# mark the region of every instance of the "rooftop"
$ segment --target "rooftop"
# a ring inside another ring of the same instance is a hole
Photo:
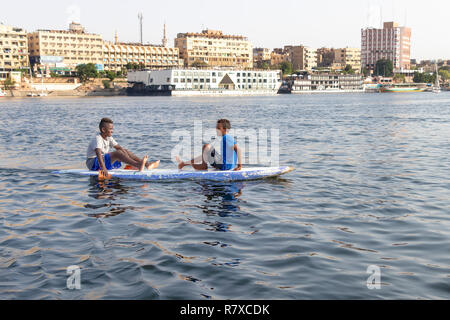
[[[200,33],[180,33],[176,36],[179,38],[192,37],[201,37],[215,39],[226,39],[241,40],[248,41],[248,38],[243,36],[237,35],[224,35],[222,31],[206,29],[207,30],[204,30]]]

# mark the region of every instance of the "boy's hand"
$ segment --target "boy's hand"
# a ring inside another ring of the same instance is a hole
[[[238,165],[234,170],[234,171],[238,171],[242,170],[242,165]]]
[[[108,170],[105,168],[103,168],[102,171],[102,173],[105,178],[109,176]]]

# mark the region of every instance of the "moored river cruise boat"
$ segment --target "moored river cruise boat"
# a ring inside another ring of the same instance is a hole
[[[128,82],[133,85],[127,91],[128,95],[135,96],[215,96],[230,95],[234,96],[245,95],[274,95],[278,93],[281,85],[281,70],[263,70],[209,69],[167,69],[160,70],[130,71],[128,75]]]

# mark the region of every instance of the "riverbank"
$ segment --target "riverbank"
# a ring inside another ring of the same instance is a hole
[[[9,90],[3,90],[5,97],[18,97],[20,98],[30,96],[32,93],[35,97],[43,93],[49,97],[64,97],[103,96],[125,96],[128,85],[126,79],[119,79],[115,81],[111,81],[107,79],[92,79],[85,83],[79,83],[77,78],[43,78],[45,79],[34,78],[33,81],[27,79],[14,88]]]

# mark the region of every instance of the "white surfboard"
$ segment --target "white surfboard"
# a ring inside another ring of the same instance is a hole
[[[295,169],[292,167],[255,167],[253,168],[244,168],[239,171],[222,171],[216,170],[202,171],[161,169],[139,172],[140,171],[121,170],[123,169],[109,171],[109,174],[114,178],[148,181],[191,180],[231,181],[236,181],[255,180],[279,176],[290,172]],[[79,169],[68,170],[54,171],[53,174],[72,174],[84,176],[98,176],[98,172]]]

